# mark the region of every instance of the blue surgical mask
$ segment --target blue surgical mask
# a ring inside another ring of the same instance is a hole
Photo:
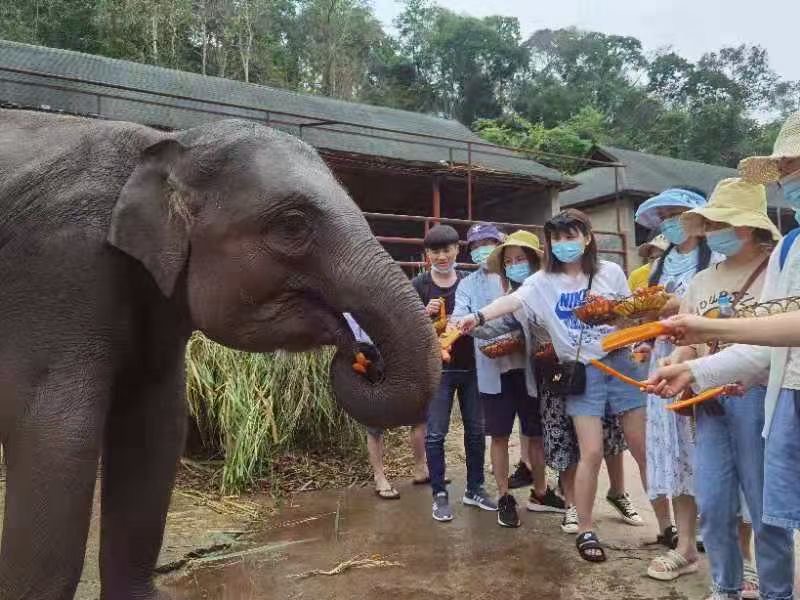
[[[734,228],[730,227],[724,229],[706,233],[706,240],[709,247],[712,251],[722,254],[728,257],[736,255],[742,250],[743,242],[738,236]]]
[[[561,263],[572,263],[578,261],[583,255],[585,250],[585,246],[581,241],[575,240],[570,241],[561,241],[552,243],[551,248],[553,254]]]
[[[686,233],[680,220],[680,216],[675,216],[670,218],[663,220],[660,226],[661,232],[670,243],[675,245],[679,245],[683,243],[688,239],[688,235]]]
[[[800,171],[797,171],[781,179],[779,183],[786,201],[796,212],[800,210]]]
[[[481,246],[471,251],[471,258],[473,262],[478,265],[484,265],[495,248],[491,246]]]
[[[516,283],[521,283],[530,276],[531,272],[530,264],[527,262],[523,262],[505,266],[505,272],[507,277],[512,281]]]

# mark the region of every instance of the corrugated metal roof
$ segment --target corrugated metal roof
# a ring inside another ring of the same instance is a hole
[[[721,179],[738,176],[737,170],[732,168],[685,160],[612,147],[599,147],[603,153],[626,166],[619,168],[619,179],[620,191],[629,194],[654,195],[670,187],[681,185],[686,185],[699,188],[709,195]],[[615,195],[615,176],[613,168],[597,167],[580,173],[572,177],[580,184],[577,188],[559,193],[561,206],[576,206]]]
[[[0,101],[30,107],[43,107],[79,114],[91,114],[166,128],[187,128],[210,120],[233,116],[266,121],[271,110],[293,113],[304,117],[272,116],[290,123],[275,125],[298,134],[297,125],[315,120],[353,123],[306,128],[302,133],[303,139],[321,149],[424,163],[467,163],[466,142],[484,142],[460,122],[412,112],[349,102],[258,85],[70,51],[29,45],[0,40],[0,67],[33,71],[97,82],[101,85],[48,79],[0,70]],[[528,178],[547,185],[570,187],[575,183],[559,172],[500,148],[490,149],[503,156],[481,154],[478,148],[473,148],[473,165]],[[357,133],[371,133],[366,127],[378,127],[403,131],[408,134],[373,132],[385,139],[374,139]],[[415,133],[459,140],[454,142],[415,138]],[[149,94],[144,92],[163,93],[186,97],[180,99]],[[36,85],[44,82],[61,88],[51,89]],[[219,106],[220,101],[238,106]],[[115,85],[134,89],[111,89]],[[98,98],[97,93],[115,96]],[[209,110],[226,114],[210,114]]]

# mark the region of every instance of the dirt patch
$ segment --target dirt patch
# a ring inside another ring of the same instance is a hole
[[[178,598],[189,600],[216,598],[224,600],[297,599],[345,599],[373,597],[455,599],[579,599],[615,598],[676,600],[702,597],[707,585],[705,572],[669,585],[644,578],[647,562],[659,551],[648,544],[655,535],[655,527],[634,528],[621,524],[607,508],[599,503],[598,528],[609,547],[609,562],[601,567],[578,561],[572,537],[560,532],[558,516],[522,514],[523,527],[511,531],[497,526],[494,514],[462,506],[456,500],[454,522],[445,524],[435,523],[430,516],[430,491],[406,482],[397,485],[403,499],[395,502],[380,501],[367,489],[333,490],[299,494],[247,540],[251,548],[262,548],[254,555],[237,556],[211,569],[199,565],[160,579],[162,584]],[[464,476],[453,469],[454,482],[450,492],[456,499]],[[528,490],[518,490],[517,498],[522,502]],[[341,566],[366,560],[360,568]]]

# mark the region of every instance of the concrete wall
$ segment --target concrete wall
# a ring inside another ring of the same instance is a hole
[[[621,204],[620,211],[620,228],[618,224],[616,201],[612,199],[590,206],[579,208],[591,218],[593,229],[614,232],[621,232],[626,234],[627,261],[625,267],[629,271],[641,264],[637,254],[635,241],[634,204],[631,198],[623,196],[620,200]],[[600,248],[622,250],[622,242],[619,236],[599,236]],[[622,265],[620,255],[609,254],[602,257],[609,260],[613,260]]]
[[[532,191],[487,207],[479,211],[478,218],[485,220],[542,226],[545,221],[558,212],[558,205],[557,200],[558,192],[557,188],[541,188],[540,190]]]

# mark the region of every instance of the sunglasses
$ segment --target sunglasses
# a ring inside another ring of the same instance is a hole
[[[567,213],[560,213],[549,219],[545,224],[545,229],[558,229],[568,227],[578,227],[583,225],[582,221],[578,220],[574,216]]]

